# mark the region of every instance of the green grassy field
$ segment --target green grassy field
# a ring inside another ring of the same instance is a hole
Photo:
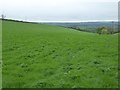
[[[118,36],[116,35],[99,35],[94,33],[90,33],[77,31],[70,29],[65,28],[56,26],[52,26],[41,24],[35,24],[15,22],[7,21],[3,21],[3,47],[2,45],[3,51],[2,50],[3,56],[3,80],[2,84],[3,88],[107,88],[113,88],[118,87]]]

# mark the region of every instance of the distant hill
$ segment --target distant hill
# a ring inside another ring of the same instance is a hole
[[[109,22],[48,22],[44,23],[43,21],[42,24],[45,24],[56,26],[59,26],[68,28],[72,28],[73,29],[78,28],[82,31],[92,32],[96,32],[97,30],[97,28],[102,27],[106,27],[110,28],[113,32],[114,33],[118,33],[118,22],[115,21],[111,22],[113,21]],[[29,23],[38,24],[42,22],[34,22],[23,21],[8,19],[2,19],[5,21],[11,21],[16,22]]]
[[[119,31],[118,30],[118,22],[77,22],[75,23],[72,22],[68,23],[47,23],[45,24],[54,25],[61,26],[69,28],[73,27],[71,28],[76,28],[77,27],[83,30],[92,31],[90,32],[95,32],[97,28],[102,27],[106,27],[110,28],[115,32]]]

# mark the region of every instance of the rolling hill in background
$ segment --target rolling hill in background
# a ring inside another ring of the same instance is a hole
[[[107,27],[112,29],[114,33],[115,32],[118,32],[118,22],[112,21],[114,22],[76,22],[72,23],[74,22],[64,23],[65,22],[59,23],[60,22],[54,23],[56,22],[48,23],[43,23],[46,24],[53,25],[65,27],[69,28],[73,27],[71,28],[77,28],[75,27],[82,29],[83,31],[86,30],[92,32],[96,32],[97,28],[102,27]]]

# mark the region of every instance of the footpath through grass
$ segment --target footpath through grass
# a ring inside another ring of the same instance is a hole
[[[3,51],[3,73],[2,71],[3,77],[3,88],[107,88],[113,88],[118,87],[118,36],[116,35],[100,35],[93,33],[89,33],[77,31],[74,30],[61,27],[45,25],[43,24],[35,24],[15,22],[7,21],[3,21],[3,47],[2,45]]]

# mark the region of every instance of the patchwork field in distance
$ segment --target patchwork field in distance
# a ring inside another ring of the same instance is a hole
[[[2,80],[3,78],[2,84],[3,88],[114,88],[118,87],[118,36],[117,34],[109,35],[99,35],[95,33],[82,32],[71,29],[55,26],[46,25],[42,24],[37,24],[17,22],[9,21],[3,21],[3,32],[2,30],[3,38],[3,47],[2,45],[3,52],[2,50],[3,58],[3,65],[2,76],[3,74]]]

